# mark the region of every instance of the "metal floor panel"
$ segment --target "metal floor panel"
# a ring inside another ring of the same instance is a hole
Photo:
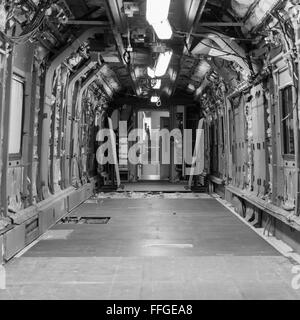
[[[121,199],[106,199],[100,204],[83,204],[71,213],[72,216],[107,216],[112,217],[107,225],[72,225],[58,224],[52,230],[73,229],[67,240],[41,241],[25,254],[26,256],[47,257],[58,257],[71,256],[75,257],[90,256],[170,256],[213,256],[220,255],[257,256],[275,256],[279,253],[230,212],[214,199],[188,200],[175,200],[157,199],[153,201],[145,199],[141,200]],[[193,244],[192,248],[183,249],[174,247],[163,247],[164,243],[171,244]],[[148,246],[154,242],[156,246]],[[159,242],[162,246],[157,246]]]
[[[292,272],[292,263],[271,246],[240,220],[213,198],[205,199],[103,199],[97,203],[86,203],[75,209],[70,215],[85,216],[107,216],[112,217],[107,224],[97,225],[71,225],[57,224],[36,244],[21,257],[13,260],[7,265],[7,281],[8,289],[0,292],[0,298],[81,299],[300,299],[300,292],[291,288]]]

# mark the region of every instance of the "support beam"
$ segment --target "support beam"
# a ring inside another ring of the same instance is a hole
[[[71,106],[72,102],[72,91],[73,93],[75,83],[85,74],[96,66],[97,62],[96,60],[88,60],[75,74],[70,77],[70,80],[68,88],[67,97],[67,102],[68,108]]]
[[[192,0],[191,2],[189,11],[186,18],[188,28],[187,31],[188,33],[186,37],[186,46],[183,47],[182,55],[180,59],[179,64],[177,71],[177,76],[175,81],[174,82],[171,95],[175,92],[180,75],[181,65],[183,64],[184,58],[184,54],[189,54],[192,42],[192,38],[191,34],[195,31],[195,29],[201,18],[207,2],[207,0]]]
[[[193,15],[187,17],[187,20],[193,20],[193,22],[188,31],[188,34],[186,40],[188,49],[190,50],[191,42],[191,35],[195,30],[203,14],[207,1],[208,0],[202,0],[198,5],[198,10],[192,11],[188,14]]]
[[[191,189],[192,185],[192,183],[195,173],[195,169],[199,169],[198,166],[199,164],[196,162],[199,156],[199,152],[204,152],[204,148],[201,148],[201,140],[204,133],[203,132],[203,124],[204,120],[203,118],[199,120],[196,139],[194,150],[194,154],[193,156],[192,163],[189,174],[188,187],[188,189]],[[196,176],[197,175],[200,173],[196,172]],[[201,166],[205,164],[204,163],[202,164],[200,163]]]
[[[122,4],[122,1],[114,0],[106,0],[107,6],[108,16],[109,14],[111,24],[116,27],[117,27],[119,32],[125,32],[126,30],[127,25],[126,22],[126,17],[124,13],[122,11],[120,5],[120,1]]]
[[[118,0],[106,0],[106,7],[107,13],[110,22],[112,31],[116,42],[120,59],[125,66],[126,62],[123,56],[125,52],[125,49],[121,35],[121,33],[127,32],[127,23],[125,14],[121,10]],[[128,70],[130,74],[130,78],[132,82],[132,85],[136,94],[139,95],[139,90],[135,76],[133,66],[127,66]],[[131,75],[134,74],[134,77]]]
[[[240,22],[202,22],[197,24],[199,25],[197,26],[208,26],[219,27],[223,26],[230,27],[243,27],[244,25],[244,23]]]
[[[108,27],[110,25],[109,22],[105,21],[89,20],[68,20],[66,24],[69,25],[84,25],[101,26],[106,26]]]
[[[119,164],[117,154],[116,145],[117,145],[113,128],[112,120],[109,116],[108,120],[110,133],[111,133],[111,140],[113,153],[113,157],[115,165],[114,165],[117,182],[117,188],[119,188],[121,184],[120,177],[119,168]]]
[[[75,155],[79,156],[79,146],[74,144],[78,142],[78,138],[79,120],[75,121],[76,120],[73,120],[71,129],[71,133],[72,139],[70,149],[69,173],[69,179],[70,183],[72,180],[72,172],[73,164],[75,157]],[[80,109],[81,109],[82,105],[82,98],[85,91],[97,78],[100,72],[100,68],[96,68],[92,73],[82,84],[79,90],[77,97],[75,106],[73,106],[74,110],[73,115],[75,118]]]
[[[70,155],[71,151],[70,146],[71,133],[72,113],[72,103],[73,99],[72,99],[74,91],[74,87],[77,81],[90,70],[94,68],[97,64],[97,60],[88,60],[82,67],[78,69],[76,73],[70,77],[69,85],[67,91],[66,99],[67,103],[66,110],[67,108],[66,117],[66,127],[65,154],[62,160],[63,161],[64,175],[63,180],[64,178],[64,188],[68,187],[70,184],[70,165],[69,167],[70,161]]]
[[[85,90],[99,77],[101,70],[101,68],[99,69],[100,68],[96,69],[95,70],[82,84],[82,86],[79,93],[79,97],[78,101],[79,105],[80,106],[82,102],[82,97]]]
[[[52,86],[53,78],[56,68],[72,53],[77,50],[84,41],[86,41],[97,33],[103,32],[102,28],[99,27],[95,28],[90,28],[85,31],[70,44],[69,44],[58,54],[51,60],[50,65],[46,72],[44,94],[42,101],[42,106],[41,110],[40,119],[41,125],[39,133],[39,170],[38,189],[40,193],[39,195],[40,199],[44,199],[49,196],[48,179],[48,173],[49,167],[48,163],[49,159],[49,144],[50,122],[51,110],[52,90]]]
[[[0,183],[1,199],[1,207],[0,218],[2,215],[6,218],[8,211],[7,184],[8,173],[9,149],[9,135],[10,113],[11,93],[12,87],[13,61],[13,46],[11,53],[5,58],[5,62],[3,65],[3,79],[4,79],[2,95],[2,101],[1,101],[3,109],[2,116],[3,114],[3,134],[1,138],[4,139],[0,143],[2,143],[2,165],[1,169],[2,171]]]

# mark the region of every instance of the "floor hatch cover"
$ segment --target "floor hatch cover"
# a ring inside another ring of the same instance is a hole
[[[107,224],[110,219],[110,217],[91,217],[73,216],[68,216],[62,219],[61,219],[59,223],[64,224]]]

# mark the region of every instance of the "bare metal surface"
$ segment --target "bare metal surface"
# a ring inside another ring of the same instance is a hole
[[[57,225],[40,241],[21,257],[13,260],[7,267],[7,290],[0,291],[0,298],[35,299],[173,299],[300,299],[300,292],[291,288],[292,272],[292,263],[279,253],[214,199],[208,199],[191,199],[187,201],[172,199],[101,199],[96,203],[85,203],[71,213],[80,216],[110,215],[111,219],[107,225]]]

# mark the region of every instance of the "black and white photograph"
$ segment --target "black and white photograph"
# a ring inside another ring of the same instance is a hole
[[[155,319],[167,316],[179,319],[202,319],[196,315],[203,302],[209,303],[211,312],[217,311],[219,302],[282,300],[300,300],[300,0],[0,0],[0,297],[2,309],[10,301],[94,301],[89,309],[97,310],[97,319]],[[76,310],[76,304],[67,308]]]

